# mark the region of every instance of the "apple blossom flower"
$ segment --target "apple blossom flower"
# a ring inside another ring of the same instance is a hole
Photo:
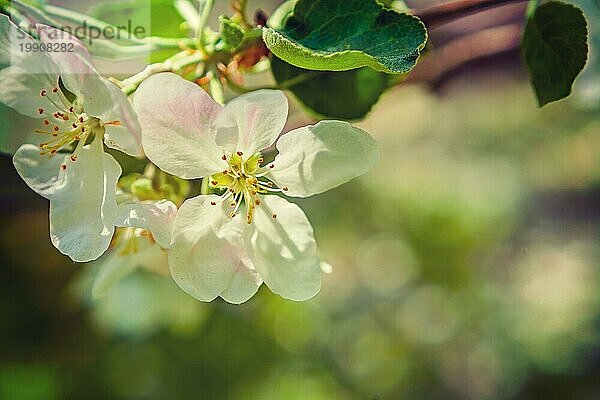
[[[325,121],[290,131],[277,140],[287,120],[288,104],[284,93],[274,90],[258,90],[238,97],[222,107],[198,86],[169,72],[152,76],[141,84],[134,97],[134,106],[142,127],[142,141],[147,157],[162,170],[185,179],[207,178],[213,190],[223,194],[201,195],[185,201],[176,215],[168,260],[172,276],[180,287],[198,300],[210,301],[219,296],[231,303],[242,303],[254,295],[263,281],[274,292],[285,298],[299,301],[309,299],[319,292],[321,284],[321,263],[311,225],[301,208],[280,196],[305,197],[324,192],[367,172],[377,161],[379,154],[375,140],[367,133],[345,122]],[[275,143],[279,153],[273,163],[264,163],[264,151]]]
[[[18,173],[32,189],[50,201],[50,234],[52,243],[62,252],[76,261],[84,262],[96,259],[108,248],[114,230],[117,207],[115,196],[116,184],[122,169],[112,156],[104,152],[104,144],[134,156],[143,155],[139,124],[127,97],[113,84],[100,76],[93,66],[91,57],[79,40],[67,33],[44,25],[36,25],[40,43],[20,30],[4,15],[0,15],[0,62],[10,65],[0,72],[0,100],[22,114],[39,119],[42,127],[34,132],[41,138],[36,144],[25,143],[14,154],[13,162]],[[41,51],[39,44],[47,45],[67,45],[68,51]]]

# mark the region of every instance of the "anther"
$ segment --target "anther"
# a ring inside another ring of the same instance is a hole
[[[69,108],[69,112],[73,113],[74,111],[74,107],[72,106]]]
[[[273,213],[272,216],[273,219],[276,219],[277,218],[277,214]]]
[[[59,131],[59,128],[56,124],[53,128],[54,131],[57,132]]]
[[[261,203],[259,199],[256,199],[255,201],[255,205],[259,206]]]
[[[47,126],[48,125],[51,123],[47,120],[43,120],[43,124]]]
[[[211,183],[212,186],[217,186],[218,182],[214,180],[212,180]]]
[[[43,90],[41,90],[40,95],[41,97],[45,97],[47,92],[45,89]]]
[[[243,157],[243,152],[239,151],[238,150],[237,155],[241,157],[242,155]]]
[[[230,205],[231,207],[235,207],[236,206],[236,202],[231,202]]]
[[[231,212],[230,215],[231,218],[234,218],[236,214],[235,212]]]
[[[212,201],[209,203],[214,206],[215,204],[216,206],[216,202]]]
[[[53,93],[57,93],[59,89],[56,87],[55,86],[52,90]]]
[[[61,163],[61,168],[62,170],[66,170],[67,166],[67,165],[63,163],[62,165]]]
[[[70,158],[73,162],[77,161],[77,156],[73,154],[70,156]]]
[[[73,123],[72,126],[74,129],[78,127],[79,126],[75,123]]]
[[[38,112],[40,115],[44,113],[44,109],[42,108],[38,108]]]
[[[85,122],[84,121],[83,117],[79,117],[79,122],[81,123]]]
[[[223,159],[224,161],[228,159],[227,158],[226,155],[223,155],[222,157],[222,161]]]
[[[264,158],[262,157],[261,156],[258,160],[258,162],[259,164],[264,162]]]
[[[270,189],[271,188],[274,186],[272,182],[268,182],[267,185]]]
[[[270,169],[274,168],[274,164],[272,164],[270,165],[269,166]]]
[[[285,186],[281,189],[284,191],[288,191],[290,189],[286,186]]]

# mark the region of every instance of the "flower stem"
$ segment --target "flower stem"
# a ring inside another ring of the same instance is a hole
[[[209,74],[210,78],[209,82],[209,86],[211,95],[216,102],[220,104],[224,104],[225,100],[224,94],[223,85],[221,81],[217,70],[212,68]]]
[[[28,15],[34,18],[40,22],[52,26],[56,27],[60,27],[60,23],[50,17],[45,13],[37,8],[28,4],[24,3],[19,0],[12,0],[11,3],[14,7]]]
[[[122,81],[119,81],[112,79],[113,82],[117,84],[126,95],[133,93],[143,81],[152,75],[163,72],[176,72],[189,65],[202,62],[204,60],[204,56],[200,52],[189,53],[189,51],[183,51],[168,59],[163,62],[159,63],[150,64],[142,71]]]
[[[198,27],[200,23],[200,16],[192,3],[188,0],[175,0],[174,5],[179,13],[185,20],[189,26],[193,31],[197,31]]]
[[[205,42],[204,37],[205,31],[211,12],[213,5],[214,0],[205,0],[203,9],[200,17],[200,21],[196,32],[197,42],[198,47],[204,51],[205,51]]]

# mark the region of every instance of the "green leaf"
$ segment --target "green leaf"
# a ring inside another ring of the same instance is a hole
[[[549,103],[566,97],[571,93],[573,82],[586,64],[588,51],[587,38],[587,24],[582,11],[578,8],[572,5],[556,1],[551,1],[538,7],[528,20],[525,28],[522,45],[523,56],[529,70],[530,78],[536,93],[539,106],[543,106]]]
[[[91,15],[99,19],[115,26],[128,28],[129,26],[133,30],[137,27],[141,27],[145,29],[144,37],[154,36],[169,37],[176,38],[185,36],[180,27],[181,23],[184,21],[171,0],[125,0],[123,1],[110,1],[101,3],[93,8]],[[179,49],[153,51],[150,62],[159,62],[180,51]]]
[[[220,26],[220,34],[221,38],[229,48],[234,49],[238,47],[242,42],[244,38],[244,30],[237,24],[224,15],[219,18]]]
[[[406,73],[414,67],[427,40],[427,31],[423,24],[417,17],[387,9],[375,0],[297,0],[292,15],[287,15],[282,26],[263,29],[263,38],[267,46],[275,55],[291,64],[305,69],[318,70],[344,71],[362,67],[370,67],[378,71],[390,73]],[[289,7],[289,3],[284,3],[283,7]]]
[[[284,86],[289,82],[288,88],[312,113],[322,117],[349,120],[361,119],[368,113],[387,87],[389,75],[365,67],[348,71],[337,72],[311,71],[293,66],[273,56],[271,64],[273,74],[276,81]]]

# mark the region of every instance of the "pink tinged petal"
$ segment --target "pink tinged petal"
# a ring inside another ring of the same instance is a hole
[[[321,261],[318,255],[312,227],[302,210],[297,206],[280,197],[272,195],[268,195],[263,198],[261,205],[255,209],[254,222],[246,228],[245,239],[255,266],[267,286],[274,292],[287,299],[299,301],[310,299],[320,291],[321,283]]]
[[[185,201],[178,211],[175,221],[171,246],[169,253],[169,264],[172,277],[181,289],[200,301],[212,301],[231,285],[234,275],[238,269],[240,263],[244,263],[245,255],[239,253],[242,227],[240,223],[242,218],[231,219],[227,214],[228,210],[225,204],[218,204],[219,197],[214,195],[202,195]]]
[[[59,73],[59,67],[43,52],[26,52],[21,50],[21,46],[31,46],[37,42],[30,36],[21,30],[9,20],[7,16],[0,14],[0,64],[10,65],[0,72],[0,101],[8,105],[20,113],[32,117],[39,118],[38,108],[43,108],[51,113],[57,110],[39,95],[42,89],[49,89],[57,85]]]
[[[286,195],[301,197],[311,196],[329,190],[365,173],[375,165],[379,158],[379,152],[377,143],[368,133],[345,122],[337,121],[321,121],[315,125],[298,128],[283,135],[277,142],[278,154],[273,162],[274,166],[269,177],[280,187],[287,187]]]
[[[258,90],[240,96],[227,103],[225,107],[226,112],[235,120],[238,127],[238,132],[236,150],[251,155],[272,145],[282,131],[287,120],[288,110],[288,102],[283,92],[278,90]]]
[[[15,153],[13,160],[13,164],[17,172],[30,188],[40,195],[48,199],[52,197],[53,193],[60,189],[62,183],[61,180],[65,176],[58,173],[61,169],[61,164],[66,163],[70,156],[62,156],[58,153],[55,157],[41,156],[39,147],[31,144],[24,144]]]
[[[79,89],[84,85],[86,80],[90,78],[98,75],[93,63],[91,56],[81,41],[67,32],[42,24],[37,24],[36,28],[41,42],[47,44],[59,45],[64,44],[72,51],[47,52],[48,56],[60,67],[61,75],[64,83],[67,88],[75,94],[79,94]]]
[[[86,262],[98,258],[109,246],[113,233],[117,210],[116,197],[116,184],[121,172],[120,166],[112,156],[104,153],[101,138],[97,137],[91,144],[82,148],[75,162],[68,160],[65,169],[61,168],[58,179],[61,185],[50,195],[50,232],[51,240],[57,249],[77,262]]]
[[[187,179],[192,179],[207,176],[223,170],[228,166],[221,158],[224,154],[215,141],[217,129],[215,121],[223,108],[197,85],[171,73],[162,73],[153,76],[143,82],[135,93],[134,100],[134,108],[138,116],[142,129],[142,139],[144,150],[148,158],[160,168],[169,173]]]
[[[170,246],[173,225],[177,211],[177,207],[170,201],[162,200],[155,202],[133,203],[120,204],[118,207],[118,212],[115,225],[119,227],[134,227],[149,230],[158,244],[167,250]]]

